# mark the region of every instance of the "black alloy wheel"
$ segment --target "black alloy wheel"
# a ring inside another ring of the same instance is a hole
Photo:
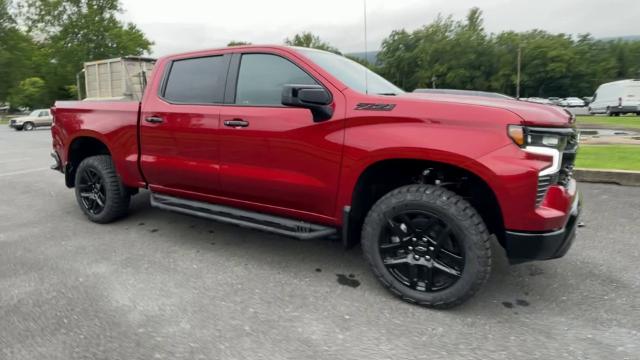
[[[442,187],[429,184],[414,184],[400,187],[386,194],[373,205],[364,221],[362,233],[362,250],[377,279],[395,295],[408,302],[434,308],[448,308],[461,304],[475,294],[488,279],[491,267],[491,256],[490,235],[482,218],[469,202],[456,193]]]
[[[81,203],[88,212],[94,215],[98,215],[104,210],[107,199],[106,189],[102,177],[94,169],[86,167],[83,170],[79,177],[79,182],[77,185],[80,191]]]
[[[75,190],[77,201],[84,214],[92,221],[98,223],[108,223],[123,217],[127,214],[130,201],[131,193],[130,189],[126,188],[122,182],[109,155],[97,155],[86,158],[79,163],[75,175]]]
[[[452,230],[441,218],[434,214],[419,210],[411,210],[385,214],[387,225],[380,238],[379,247],[383,263],[389,272],[399,281],[413,290],[427,292],[439,291],[448,288],[457,282],[461,277],[465,262],[464,250]]]

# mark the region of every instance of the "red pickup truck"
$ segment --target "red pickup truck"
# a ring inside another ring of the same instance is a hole
[[[74,188],[80,208],[92,222],[108,223],[126,215],[130,198],[141,188],[149,189],[152,206],[303,239],[340,236],[346,247],[359,243],[377,279],[392,292],[408,302],[442,308],[458,305],[473,295],[489,277],[491,262],[490,238],[496,237],[512,263],[558,258],[565,254],[573,241],[580,204],[572,170],[578,144],[573,117],[561,108],[506,99],[440,94],[409,94],[357,63],[334,54],[313,49],[273,46],[244,46],[167,56],[158,60],[141,101],[59,101],[54,105],[53,146],[54,168],[64,173],[66,186]]]

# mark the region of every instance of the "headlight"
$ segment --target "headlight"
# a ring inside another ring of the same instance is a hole
[[[560,169],[562,160],[562,153],[566,147],[570,135],[574,134],[573,128],[554,128],[526,127],[519,125],[508,125],[508,135],[515,143],[525,151],[534,154],[541,155],[550,157],[551,164],[540,171],[539,176],[545,176],[557,173]]]
[[[567,141],[567,133],[571,133],[572,129],[560,128],[543,128],[525,127],[518,125],[508,125],[508,135],[517,145],[523,148],[532,147],[545,147],[557,149],[561,151],[566,147]]]

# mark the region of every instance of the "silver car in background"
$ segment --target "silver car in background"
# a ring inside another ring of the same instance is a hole
[[[19,131],[22,130],[29,131],[42,126],[52,126],[53,118],[49,109],[39,109],[32,111],[29,115],[15,118],[10,120],[9,126]]]

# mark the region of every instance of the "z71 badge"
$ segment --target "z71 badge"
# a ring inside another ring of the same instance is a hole
[[[396,105],[394,104],[372,103],[358,103],[355,108],[355,110],[362,110],[383,111],[390,111],[394,109]]]

